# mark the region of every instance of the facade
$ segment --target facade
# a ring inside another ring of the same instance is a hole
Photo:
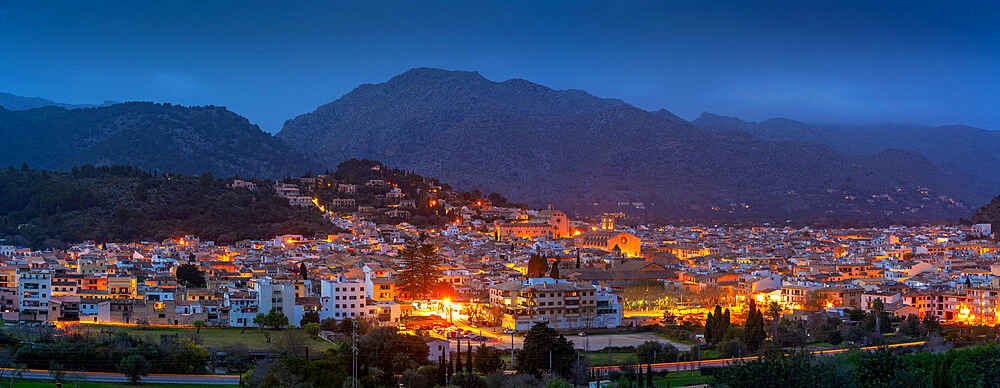
[[[581,249],[588,248],[596,248],[611,253],[620,252],[622,256],[633,257],[637,257],[641,255],[641,240],[637,237],[628,232],[596,230],[583,233],[574,237],[574,246]]]
[[[320,314],[320,319],[331,318],[341,320],[346,318],[359,319],[374,318],[376,311],[375,306],[368,303],[366,295],[366,283],[361,281],[346,281],[341,280],[323,280],[321,284],[321,294],[320,298],[322,307]]]
[[[21,320],[36,320],[43,321],[48,320],[49,306],[51,298],[51,274],[46,270],[35,270],[20,273],[18,284],[18,294]]]
[[[504,328],[520,331],[527,330],[537,322],[545,322],[554,329],[612,328],[620,325],[622,313],[621,303],[617,295],[610,294],[607,289],[589,284],[572,283],[568,281],[548,278],[534,278],[524,282],[509,282],[498,285],[490,289],[490,303],[492,307],[501,311],[502,315],[501,323]]]

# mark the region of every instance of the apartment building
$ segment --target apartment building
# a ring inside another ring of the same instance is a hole
[[[374,305],[367,303],[366,282],[340,279],[332,280],[328,279],[321,282],[321,291],[320,302],[322,306],[320,313],[321,319],[332,318],[339,320],[347,318],[358,319],[374,318],[377,310]]]
[[[509,282],[500,284],[490,289],[490,305],[504,313],[501,323],[504,328],[521,331],[530,329],[533,324],[545,321],[551,327],[557,329],[572,329],[602,327],[615,327],[621,324],[621,303],[617,295],[613,295],[605,288],[588,284],[572,283],[565,280],[546,278],[533,278],[523,282]]]
[[[49,303],[51,299],[51,273],[47,270],[33,270],[25,272],[21,272],[17,282],[20,312],[20,316],[22,320],[37,320],[41,321],[48,320]]]

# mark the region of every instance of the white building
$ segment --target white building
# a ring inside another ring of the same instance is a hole
[[[992,225],[988,223],[983,223],[981,224],[976,224],[972,226],[972,235],[979,237],[989,237],[992,233]]]
[[[285,314],[288,318],[291,325],[297,325],[298,321],[294,321],[296,308],[295,299],[296,298],[295,285],[291,283],[275,282],[270,278],[264,278],[251,280],[251,290],[256,293],[257,299],[258,312],[263,313],[268,313],[273,309],[278,312]],[[249,326],[254,326],[251,316]]]
[[[376,310],[374,305],[368,303],[366,295],[366,283],[362,281],[346,281],[340,280],[323,280],[321,284],[321,306],[320,319],[331,318],[341,320],[346,318],[359,319],[367,319],[375,317]]]
[[[226,294],[225,296],[229,309],[229,327],[254,327],[253,320],[260,311],[259,309],[257,292],[253,291],[238,290],[238,291]]]
[[[566,280],[546,278],[533,278],[523,282],[507,282],[490,288],[490,304],[503,312],[502,323],[504,328],[520,331],[528,330],[536,323],[544,322],[554,329],[612,328],[621,325],[623,308],[620,297],[604,287],[583,283],[572,283]]]
[[[44,321],[48,319],[48,315],[49,303],[51,299],[51,274],[46,270],[35,270],[27,272],[23,272],[19,274],[18,285],[18,292],[20,312],[22,319]]]

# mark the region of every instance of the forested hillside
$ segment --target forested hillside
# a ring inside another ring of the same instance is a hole
[[[290,206],[285,198],[276,196],[271,181],[257,181],[259,190],[229,189],[226,180],[218,179],[207,173],[199,177],[142,170],[134,167],[85,165],[64,173],[29,169],[26,164],[20,168],[8,167],[0,170],[0,236],[13,243],[37,248],[54,247],[83,240],[112,241],[158,240],[190,234],[208,240],[231,242],[247,239],[263,239],[286,233],[309,235],[327,231],[333,228],[316,209]]]

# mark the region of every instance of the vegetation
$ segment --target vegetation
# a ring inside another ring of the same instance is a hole
[[[13,354],[12,362],[24,364],[31,369],[49,369],[56,362],[63,371],[112,372],[130,373],[137,378],[150,373],[203,374],[208,373],[207,366],[208,354],[204,347],[200,346],[191,338],[165,335],[160,337],[158,341],[149,341],[133,337],[125,333],[118,333],[114,335],[94,336],[86,336],[74,335],[61,338],[59,342],[43,342],[19,346]]]
[[[415,298],[419,296],[428,296],[437,288],[439,275],[437,267],[441,260],[434,245],[430,244],[419,244],[412,239],[406,243],[401,250],[399,255],[402,261],[403,268],[399,273],[397,281],[401,291],[407,293]]]
[[[551,371],[562,376],[569,376],[570,369],[576,360],[577,355],[572,343],[554,329],[548,327],[546,323],[537,323],[525,334],[523,348],[517,351],[514,368],[520,373],[539,375],[543,371],[549,371],[551,365]]]
[[[723,313],[721,306],[717,305],[715,307],[714,314],[711,312],[707,314],[705,325],[705,338],[707,343],[711,344],[715,344],[722,341],[726,336],[729,330],[730,324],[730,313],[727,307]]]
[[[726,387],[793,386],[838,387],[988,387],[1000,385],[1000,376],[995,373],[1000,364],[1000,348],[996,345],[986,345],[936,352],[931,349],[895,349],[881,348],[871,352],[857,352],[845,355],[826,357],[816,357],[806,354],[772,355],[720,369],[714,374],[713,379],[717,386]]]
[[[176,270],[176,276],[178,283],[186,284],[192,287],[206,287],[206,282],[204,273],[198,269],[194,264],[181,264]]]
[[[58,248],[84,240],[111,241],[161,240],[187,235],[195,235],[204,239],[227,243],[248,239],[264,239],[283,234],[313,235],[331,230],[332,226],[315,209],[291,206],[286,199],[276,195],[270,181],[256,181],[259,188],[255,191],[227,188],[227,180],[217,179],[208,174],[197,177],[148,171],[128,166],[79,166],[67,173],[33,170],[24,165],[20,168],[7,167],[0,170],[0,234],[11,243],[37,248]]]

